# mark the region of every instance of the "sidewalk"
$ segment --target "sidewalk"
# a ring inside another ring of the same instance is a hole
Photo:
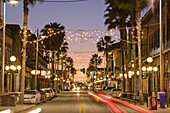
[[[35,104],[19,104],[15,106],[10,106],[8,107],[4,106],[0,106],[0,112],[5,110],[10,109],[14,112],[16,113],[20,113],[27,110],[32,108],[36,106]]]
[[[170,106],[168,109],[166,106],[165,104],[166,109],[162,109],[160,108],[160,104],[157,105],[157,110],[149,110],[149,107],[147,107],[147,103],[144,103],[144,105],[137,105],[139,106],[154,113],[170,113]]]

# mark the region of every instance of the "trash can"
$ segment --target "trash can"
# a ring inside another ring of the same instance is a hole
[[[159,92],[160,105],[161,108],[164,109],[165,109],[165,92]]]
[[[148,97],[148,102],[149,110],[157,110],[157,98],[155,97]]]
[[[16,104],[16,99],[15,95],[4,94],[3,96],[2,94],[2,106],[15,106]]]
[[[20,100],[20,92],[10,92],[9,95],[15,95],[16,99],[16,103],[18,104]]]
[[[148,97],[148,105],[150,111],[151,109],[151,105],[152,107],[151,102],[152,104],[151,97]]]
[[[157,97],[151,97],[151,110],[157,110]]]

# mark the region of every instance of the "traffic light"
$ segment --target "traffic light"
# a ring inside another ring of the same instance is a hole
[[[85,72],[85,68],[82,68],[80,72],[80,74],[84,74]]]
[[[93,73],[93,71],[90,71],[90,75],[94,74]]]

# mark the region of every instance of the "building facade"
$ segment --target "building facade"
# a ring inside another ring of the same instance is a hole
[[[141,48],[142,46],[142,62],[143,66],[148,65],[159,67],[157,72],[150,72],[152,75],[152,86],[152,92],[156,92],[160,91],[160,70],[159,72],[160,64],[160,39],[159,16],[160,15],[159,8],[159,0],[156,0],[154,5],[145,15],[142,19],[142,30],[143,34],[142,43]],[[170,1],[168,0],[163,0],[163,13],[162,17],[163,31],[162,30],[163,36],[163,41],[162,46],[163,50],[163,70],[164,82],[167,83],[170,81],[169,77],[167,76],[170,76],[169,74],[170,66],[170,31],[169,33],[170,25]],[[148,57],[152,57],[153,58],[153,62],[149,64],[148,64],[146,60]],[[165,84],[164,86],[164,90],[165,92],[170,89],[170,83],[169,86]],[[149,72],[145,73],[148,74],[148,73]]]

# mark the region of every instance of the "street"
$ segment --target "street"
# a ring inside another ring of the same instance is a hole
[[[85,91],[81,92],[66,92],[59,94],[59,96],[50,101],[48,101],[37,106],[32,109],[40,108],[41,108],[41,113],[138,113],[140,112],[151,113],[151,112],[139,107],[133,108],[136,105],[131,106],[130,104],[126,105],[126,103],[121,103],[114,99],[105,97],[105,95],[98,94],[88,91]],[[97,98],[94,98],[95,97]]]

